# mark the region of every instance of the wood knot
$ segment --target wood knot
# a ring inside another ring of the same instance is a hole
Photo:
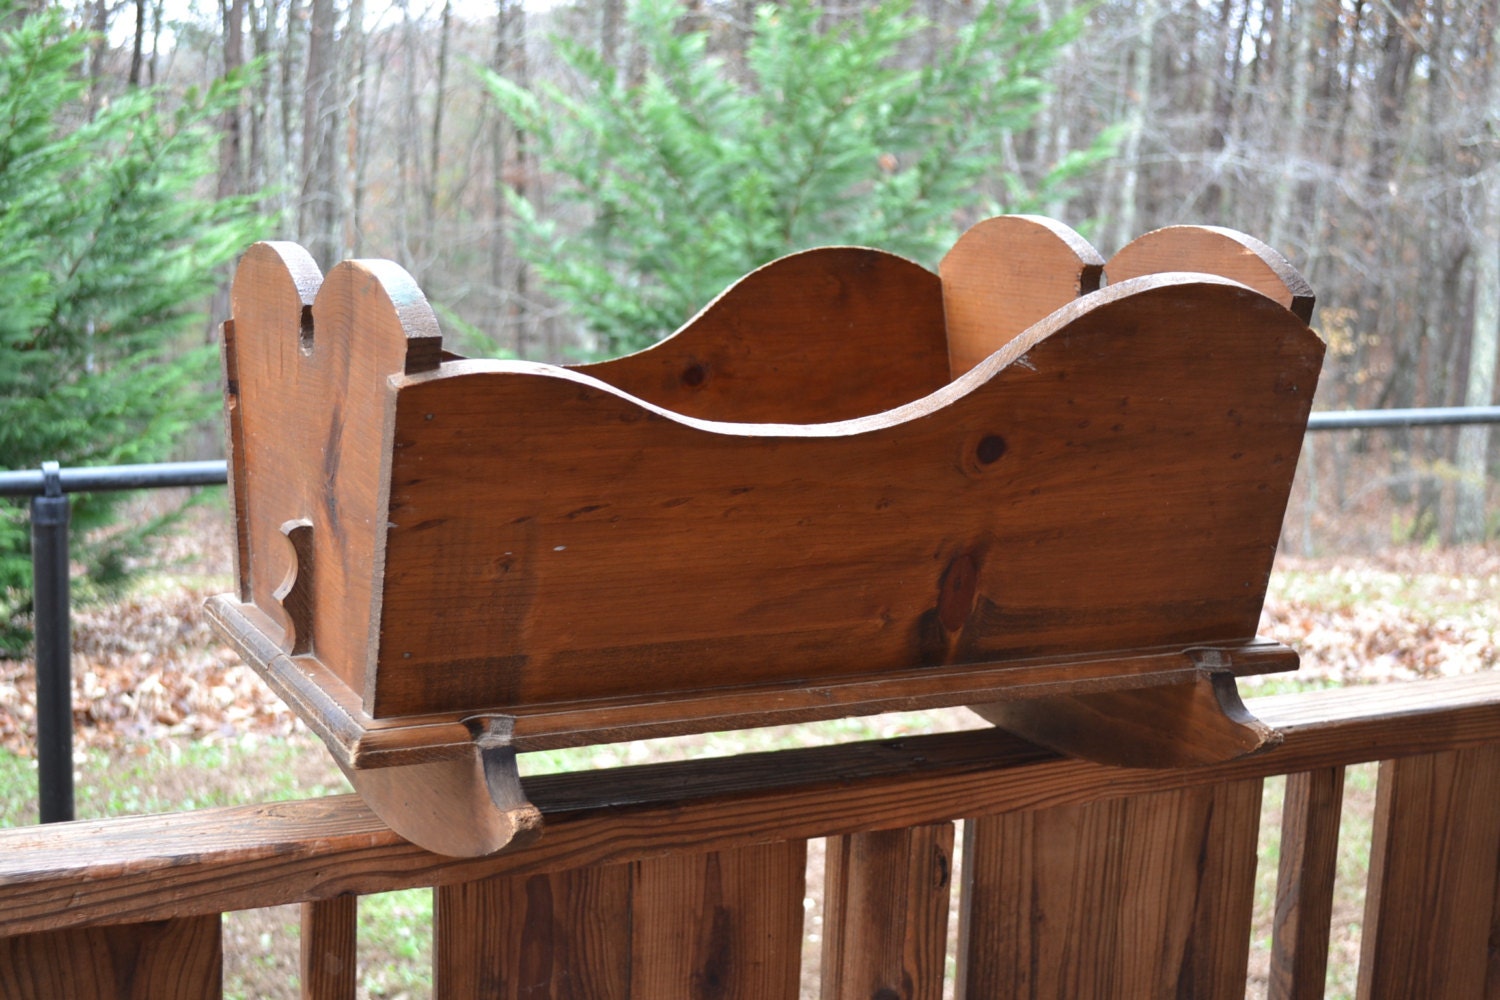
[[[997,434],[989,434],[981,439],[976,448],[976,456],[981,465],[989,465],[1000,459],[1007,452],[1007,444],[1004,438]]]
[[[966,622],[972,608],[979,581],[981,557],[975,552],[965,552],[954,558],[945,569],[939,581],[939,590],[936,608],[939,622],[947,633],[957,633]]]

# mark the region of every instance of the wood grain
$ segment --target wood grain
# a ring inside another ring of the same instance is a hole
[[[1381,765],[1361,949],[1358,995],[1364,1000],[1424,997],[1485,997],[1490,941],[1500,848],[1500,797],[1493,793],[1500,784],[1500,747],[1490,746],[1385,762]]]
[[[222,963],[219,913],[202,916],[115,926],[99,926],[0,938],[0,1000],[219,1000],[221,996]]]
[[[1040,216],[1013,215],[986,219],[967,230],[940,262],[950,375],[959,377],[1059,307],[1099,287],[1104,261],[1092,246],[1068,226]]]
[[[1169,272],[1202,272],[1228,277],[1248,286],[1280,303],[1304,322],[1310,322],[1315,302],[1313,291],[1306,281],[1281,253],[1256,238],[1234,230],[1216,226],[1180,225],[1162,228],[1140,236],[1117,252],[1105,266],[1105,275],[1110,284],[1145,275]]]
[[[631,956],[631,996],[638,998],[683,998],[687,1000],[794,1000],[798,997],[805,892],[806,842],[800,840],[775,842],[721,853],[664,855],[635,863]]]
[[[1252,906],[1261,784],[1257,780],[967,821],[966,828],[956,997],[989,1000],[1016,997],[1243,997]]]
[[[435,954],[436,996],[441,1000],[563,1000],[567,998],[649,998],[791,1000],[797,996],[804,890],[805,842],[777,842],[724,852],[674,854],[623,865],[592,866],[548,874],[484,879],[437,889]]]
[[[1184,682],[1097,693],[1073,693],[970,707],[984,718],[1027,739],[1067,755],[1116,766],[1167,768],[1217,763],[1269,749],[1281,741],[1281,735],[1251,716],[1240,699],[1233,674],[1204,672]]]
[[[1248,639],[1253,636],[1323,346],[1299,320],[1260,296],[1220,279],[1178,277],[1126,281],[1060,309],[954,384],[915,404],[859,421],[807,426],[706,424],[654,410],[578,373],[514,363],[463,362],[399,381],[380,643],[372,716],[402,716],[776,682],[798,688],[810,680],[1006,658]]]
[[[845,835],[829,839],[825,865],[823,941],[821,969],[821,996],[826,1000],[942,1000],[952,883],[954,829],[952,823]]]
[[[434,986],[436,1000],[627,1000],[630,996],[630,967],[632,872],[631,865],[604,865],[548,874],[491,878],[437,888],[435,901]]]
[[[208,913],[505,875],[520,876],[659,856],[665,852],[726,850],[782,838],[801,839],[950,821],[958,811],[974,815],[1014,813],[1462,748],[1500,743],[1500,677],[1489,675],[1313,693],[1249,701],[1250,710],[1287,737],[1277,749],[1222,765],[1165,771],[1119,769],[1062,759],[1000,731],[990,730],[527,779],[525,789],[544,814],[548,833],[526,849],[477,860],[457,860],[427,853],[402,840],[354,796],[6,830],[0,833],[0,935]]]
[[[300,980],[302,1000],[354,1000],[357,980],[358,897],[352,894],[302,903],[300,946]]]
[[[647,349],[621,358],[573,367],[631,395],[680,414],[719,421],[787,423],[823,423],[875,414],[926,396],[948,382],[942,289],[937,276],[911,261],[882,251],[853,247],[826,247],[793,254],[769,263],[736,282],[675,334]]]
[[[1325,992],[1345,769],[1336,767],[1288,775],[1284,799],[1268,996],[1269,1000],[1321,1000]]]
[[[798,686],[766,685],[597,700],[581,704],[517,706],[509,712],[477,715],[469,711],[375,720],[365,713],[358,699],[312,657],[289,657],[264,633],[258,609],[221,595],[207,602],[208,616],[220,632],[327,744],[337,761],[347,769],[371,769],[473,757],[475,728],[510,729],[506,743],[522,752],[877,713],[1105,690],[1172,684],[1191,680],[1211,662],[1212,669],[1247,676],[1295,669],[1299,658],[1291,648],[1262,638],[1238,644],[1085,655],[1023,658],[859,676]]]
[[[276,592],[297,578],[294,550],[283,530],[289,522],[306,522],[317,570],[311,591],[300,595],[318,633],[298,639],[349,689],[363,693],[374,653],[372,638],[377,627],[380,573],[394,392],[387,380],[391,374],[435,369],[442,344],[432,312],[408,275],[389,261],[345,261],[323,278],[308,253],[291,243],[260,243],[251,248],[238,267],[232,289],[233,335],[225,344],[233,353],[231,456],[237,518],[247,558],[240,565],[241,587],[285,634],[278,638],[289,651],[293,644],[291,621]]]
[[[362,769],[343,767],[344,773],[363,800],[401,835],[433,852],[456,857],[476,857],[534,840],[541,832],[541,816],[521,790],[513,747],[484,747],[485,735],[481,733],[462,756],[391,767]]]

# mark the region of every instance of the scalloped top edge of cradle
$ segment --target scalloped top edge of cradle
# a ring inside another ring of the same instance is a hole
[[[446,361],[438,369],[395,378],[395,384],[402,388],[478,379],[545,378],[612,396],[626,407],[644,410],[666,420],[710,433],[748,437],[845,437],[876,432],[921,419],[956,404],[1008,370],[1037,372],[1036,351],[1047,349],[1048,342],[1068,336],[1085,316],[1105,319],[1128,303],[1149,308],[1180,309],[1182,295],[1191,289],[1207,290],[1227,308],[1267,308],[1274,304],[1265,295],[1234,279],[1200,272],[1164,272],[1129,278],[1068,302],[1014,337],[976,366],[921,397],[880,412],[839,420],[809,422],[712,420],[681,413],[632,394],[584,370],[540,362],[494,359],[457,359]],[[1321,356],[1322,342],[1312,330],[1305,329],[1311,345]],[[1277,309],[1268,319],[1280,314],[1285,318],[1286,309]]]

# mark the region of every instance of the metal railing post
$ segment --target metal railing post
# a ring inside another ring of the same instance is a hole
[[[41,823],[71,821],[74,817],[73,752],[73,725],[71,699],[71,655],[69,545],[70,499],[63,493],[58,463],[46,461],[43,465],[44,493],[32,498],[30,506],[33,576],[33,598],[37,685],[37,748]]]

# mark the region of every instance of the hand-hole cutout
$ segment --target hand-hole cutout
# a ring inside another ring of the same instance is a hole
[[[314,326],[312,305],[303,304],[301,312],[299,336],[299,346],[302,354],[309,356],[313,353],[314,345]]]

